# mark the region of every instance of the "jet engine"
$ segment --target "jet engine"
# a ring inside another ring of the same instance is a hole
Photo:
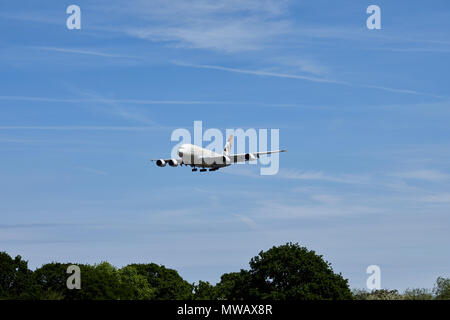
[[[176,159],[170,159],[168,162],[168,163],[171,167],[175,167],[178,166],[179,163],[178,162]]]
[[[160,159],[156,161],[157,166],[161,167],[165,167],[166,166],[166,162],[164,160]]]
[[[246,154],[245,155],[245,160],[247,161],[251,161],[256,160],[256,158],[253,154],[249,153],[248,153]]]
[[[227,156],[223,156],[223,160],[222,158],[223,164],[231,164],[231,159]]]

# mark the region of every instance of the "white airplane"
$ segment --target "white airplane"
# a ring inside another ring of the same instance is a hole
[[[156,161],[156,165],[160,167],[165,167],[167,163],[170,167],[183,166],[189,166],[193,167],[192,172],[198,171],[197,167],[201,167],[200,172],[206,172],[208,167],[210,171],[215,171],[220,168],[228,166],[234,163],[250,161],[255,160],[261,156],[259,155],[266,155],[274,153],[287,152],[287,150],[281,150],[262,152],[257,152],[241,154],[230,154],[233,140],[233,134],[228,139],[224,149],[223,154],[220,154],[196,145],[186,144],[181,145],[178,151],[179,159],[152,159],[152,162]]]

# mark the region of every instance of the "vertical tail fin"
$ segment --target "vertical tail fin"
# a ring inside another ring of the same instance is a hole
[[[225,155],[229,155],[231,151],[233,140],[233,135],[230,135],[225,146],[223,154]]]

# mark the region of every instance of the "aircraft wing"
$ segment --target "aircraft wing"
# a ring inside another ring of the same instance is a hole
[[[214,163],[221,164],[225,164],[223,163],[229,164],[249,161],[256,160],[262,155],[266,155],[270,154],[283,152],[287,152],[287,150],[274,150],[276,151],[257,152],[241,154],[233,154],[214,157],[205,157],[204,156],[203,161],[210,164]]]
[[[287,150],[275,150],[273,151],[257,152],[241,154],[235,154],[223,155],[211,157],[200,157],[201,160],[198,166],[202,167],[202,163],[208,165],[216,166],[214,165],[222,166],[223,164],[227,165],[235,163],[257,160],[261,155],[265,155],[283,152],[287,152]],[[183,165],[183,159],[179,158],[180,159],[152,159],[152,162],[156,160],[156,165],[160,167],[164,167],[167,163],[170,166],[175,167],[179,165]]]
[[[241,162],[250,161],[258,159],[261,155],[266,155],[270,154],[283,152],[287,152],[286,148],[283,150],[279,150],[260,152],[255,152],[251,153],[239,154],[229,155],[231,162],[236,163]]]

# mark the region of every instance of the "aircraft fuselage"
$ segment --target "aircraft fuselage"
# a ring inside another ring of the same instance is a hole
[[[230,165],[226,163],[223,159],[224,155],[215,152],[207,149],[202,148],[196,145],[188,144],[182,144],[178,150],[178,155],[182,160],[185,165],[195,166],[209,168],[213,168],[224,167]],[[205,161],[205,158],[211,159],[213,158],[217,160],[211,161]]]

